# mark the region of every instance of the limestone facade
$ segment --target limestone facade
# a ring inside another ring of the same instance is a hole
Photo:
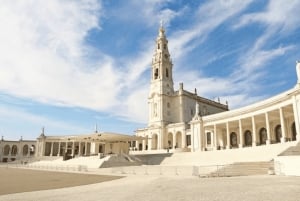
[[[170,54],[168,50],[168,41],[166,37],[164,28],[160,27],[158,36],[156,40],[154,55],[152,61],[152,71],[149,96],[148,98],[149,114],[148,127],[136,130],[136,136],[141,136],[148,139],[136,142],[136,150],[146,150],[179,149],[189,151],[199,151],[240,148],[247,147],[264,145],[268,146],[275,143],[283,143],[287,141],[300,141],[300,102],[300,63],[297,62],[296,70],[298,78],[298,82],[294,88],[273,97],[239,109],[228,111],[228,106],[215,101],[204,98],[197,95],[197,91],[191,92],[184,90],[183,83],[179,83],[179,90],[174,91],[173,84],[172,68],[173,66]]]

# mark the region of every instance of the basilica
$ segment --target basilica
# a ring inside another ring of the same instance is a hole
[[[261,146],[262,145],[269,146],[276,143],[284,143],[288,141],[300,141],[300,129],[299,125],[300,105],[300,63],[297,62],[296,69],[297,70],[298,82],[295,87],[278,95],[242,108],[229,111],[228,106],[205,98],[197,95],[197,91],[191,92],[184,89],[183,83],[179,83],[179,90],[174,90],[172,71],[172,62],[170,54],[168,50],[168,41],[166,37],[164,26],[161,26],[156,41],[154,54],[152,60],[150,89],[148,98],[149,116],[148,124],[146,128],[136,130],[136,136],[144,137],[145,139],[135,144],[136,150],[145,151],[157,150],[197,151],[203,151]]]
[[[191,92],[184,89],[184,83],[179,83],[178,90],[174,90],[173,75],[173,64],[168,48],[168,42],[164,27],[160,26],[155,46],[152,60],[150,86],[148,101],[149,114],[147,127],[135,130],[135,135],[128,135],[104,132],[100,133],[96,129],[94,133],[90,133],[78,135],[68,135],[46,136],[43,129],[36,141],[26,141],[22,139],[18,141],[7,141],[2,138],[0,142],[0,161],[5,162],[34,157],[52,157],[67,156],[71,158],[83,156],[118,154],[126,154],[180,152],[195,152],[249,148],[259,146],[271,146],[275,144],[282,144],[292,141],[300,141],[300,62],[296,63],[297,82],[293,88],[280,94],[245,107],[229,111],[228,105],[199,96],[196,90]]]

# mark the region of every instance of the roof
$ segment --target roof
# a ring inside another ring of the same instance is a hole
[[[144,137],[129,135],[114,133],[107,132],[103,132],[101,133],[84,134],[78,135],[74,135],[54,136],[45,136],[45,139],[50,140],[67,141],[77,141],[100,142],[124,142],[140,140],[147,139]]]

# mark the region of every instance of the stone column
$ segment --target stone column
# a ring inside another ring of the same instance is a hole
[[[84,155],[87,156],[87,141],[85,141],[85,151]]]
[[[136,150],[139,150],[139,141],[137,139],[135,146]]]
[[[281,106],[279,109],[280,116],[281,130],[282,135],[281,138],[281,143],[284,143],[286,139],[286,133],[285,124],[283,110]]]
[[[256,129],[255,118],[256,117],[252,116],[252,146],[256,146]]]
[[[269,145],[271,140],[270,133],[270,129],[269,116],[267,111],[265,114],[266,124],[267,136],[266,145]]]
[[[300,132],[299,117],[298,108],[297,101],[295,96],[293,96],[293,110],[295,123],[296,131],[296,140],[299,141],[300,141]]]
[[[50,156],[53,156],[53,150],[54,142],[51,142],[51,145]]]
[[[81,156],[83,154],[81,152],[83,151],[80,149],[82,149],[81,145],[81,141],[79,141],[79,145],[78,156]]]
[[[186,148],[186,143],[187,145],[186,140],[186,134],[184,130],[182,132],[182,144],[181,148]]]
[[[142,141],[142,151],[145,151],[146,149],[146,142],[144,138]]]
[[[172,135],[173,139],[173,142],[172,149],[175,149],[176,143],[176,135],[175,131]]]
[[[213,147],[216,151],[218,146],[217,139],[217,126],[218,125],[214,124],[214,128],[213,143]]]
[[[148,150],[152,150],[152,135],[151,138],[148,138]]]
[[[31,156],[30,155],[31,144],[30,146],[29,144],[28,148],[27,157]],[[37,152],[37,146],[35,151]],[[2,150],[2,149],[1,148],[1,150]]]
[[[243,134],[242,125],[241,119],[239,119],[239,135],[240,139],[239,148],[242,148],[244,144]]]
[[[68,141],[66,141],[65,144],[65,153],[69,152],[68,151]]]
[[[230,135],[229,126],[229,122],[226,122],[226,132],[227,142],[226,149],[230,149]]]
[[[58,152],[57,156],[60,156],[61,143],[59,140],[58,147]]]
[[[74,156],[75,152],[75,141],[73,141],[72,144],[72,158]]]

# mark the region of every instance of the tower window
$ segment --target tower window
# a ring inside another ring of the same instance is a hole
[[[157,48],[160,49],[160,44],[158,44]]]
[[[170,107],[170,103],[168,101],[167,106],[169,109]]]
[[[166,49],[166,44],[164,44],[164,49]]]
[[[154,79],[157,79],[158,77],[158,69],[156,67],[154,75]]]
[[[166,71],[166,77],[169,77],[169,73],[167,68]]]

